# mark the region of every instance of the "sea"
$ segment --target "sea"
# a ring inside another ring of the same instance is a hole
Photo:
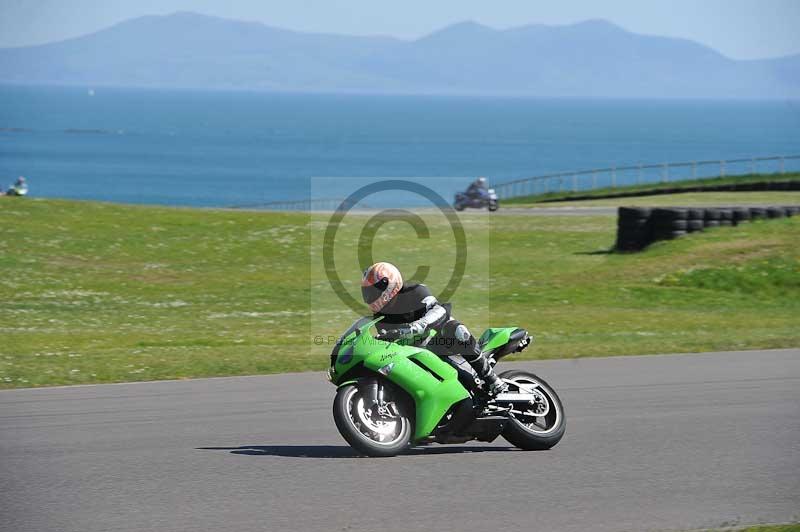
[[[201,207],[231,207],[269,205],[274,202],[340,197],[356,184],[400,178],[424,183],[446,199],[480,175],[495,183],[545,174],[614,166],[800,154],[800,101],[585,100],[383,95],[290,94],[263,92],[136,89],[93,87],[56,87],[0,86],[0,188],[22,175],[28,179],[31,196]],[[800,167],[800,159],[786,164]]]

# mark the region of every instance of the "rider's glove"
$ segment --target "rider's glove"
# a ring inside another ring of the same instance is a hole
[[[418,320],[413,322],[409,325],[409,329],[410,335],[415,336],[423,333],[425,329],[425,325]]]
[[[421,334],[424,330],[424,325],[417,322],[412,322],[409,326],[392,329],[380,329],[380,336],[383,338],[395,340],[406,339],[410,339],[417,335]]]

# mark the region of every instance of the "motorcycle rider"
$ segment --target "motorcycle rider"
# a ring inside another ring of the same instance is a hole
[[[472,199],[480,198],[487,194],[488,194],[487,182],[485,177],[479,177],[470,184],[466,192],[467,196]]]
[[[465,326],[450,315],[449,310],[439,303],[424,284],[404,284],[400,270],[388,262],[378,262],[369,267],[363,274],[361,286],[363,298],[376,317],[384,317],[377,325],[381,338],[389,340],[404,340],[415,345],[423,346],[440,356],[461,354],[484,382],[485,391],[491,395],[496,395],[507,390],[507,384],[498,377],[479,347],[476,340]],[[430,339],[427,333],[432,329],[437,332],[432,345],[427,345]]]

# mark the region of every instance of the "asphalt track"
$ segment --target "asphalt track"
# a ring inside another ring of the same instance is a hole
[[[565,439],[551,451],[522,453],[503,443],[423,447],[391,459],[354,458],[337,433],[329,413],[333,390],[320,373],[7,391],[0,392],[0,528],[4,531],[260,531],[529,530],[556,531],[685,530],[734,524],[800,521],[800,349],[728,353],[568,360],[503,365],[531,369],[552,383],[565,401],[568,423]]]

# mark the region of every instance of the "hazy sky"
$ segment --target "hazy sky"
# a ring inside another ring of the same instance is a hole
[[[710,46],[733,58],[748,59],[800,53],[800,0],[454,0],[405,0],[398,2],[374,0],[94,0],[0,0],[0,47],[43,43],[88,33],[126,19],[147,14],[164,14],[180,10],[255,21],[295,30],[350,34],[382,34],[408,38],[417,37],[452,23],[469,19],[497,28],[503,28],[531,23],[562,24],[593,18],[605,18],[633,32],[689,38]]]

